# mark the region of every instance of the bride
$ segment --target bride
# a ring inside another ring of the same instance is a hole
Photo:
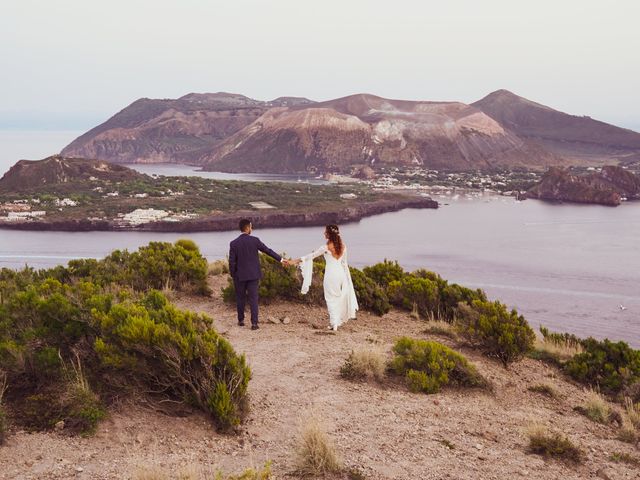
[[[295,265],[300,266],[303,278],[302,293],[307,294],[311,283],[313,268],[313,259],[323,254],[326,261],[323,286],[324,290],[324,295],[329,313],[330,323],[329,329],[336,331],[340,325],[350,319],[355,319],[358,305],[347,260],[347,248],[343,242],[337,225],[326,225],[325,232],[326,244],[309,254],[291,262]]]

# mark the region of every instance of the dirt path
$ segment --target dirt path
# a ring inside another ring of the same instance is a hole
[[[321,418],[347,466],[358,469],[368,479],[455,479],[554,478],[573,479],[596,478],[598,471],[612,479],[638,479],[639,470],[608,460],[613,451],[640,455],[629,445],[615,439],[616,433],[612,427],[595,424],[572,410],[586,397],[582,390],[558,377],[557,371],[528,358],[508,370],[472,351],[463,351],[496,386],[496,394],[447,390],[435,395],[414,394],[402,389],[341,380],[338,370],[352,348],[375,343],[388,350],[400,334],[424,338],[424,324],[394,311],[382,318],[364,312],[334,335],[313,328],[311,323],[326,324],[325,309],[289,304],[268,305],[261,310],[262,328],[258,331],[237,327],[234,309],[222,303],[217,294],[215,299],[189,298],[175,300],[179,306],[206,313],[214,318],[214,326],[230,340],[238,352],[245,352],[253,372],[250,388],[251,411],[238,436],[217,435],[203,415],[175,418],[128,405],[110,415],[92,438],[71,438],[54,433],[15,432],[0,450],[0,479],[64,478],[95,479],[131,478],[142,468],[161,468],[168,472],[223,470],[235,473],[271,460],[276,478],[293,478],[293,453],[300,422],[311,414]],[[526,453],[526,439],[522,431],[534,420],[564,432],[588,454],[583,466],[570,467]],[[529,386],[544,382],[553,384],[562,396],[557,401],[526,390]],[[292,319],[289,325],[267,323],[268,316]],[[212,283],[217,293],[226,279],[217,276]]]

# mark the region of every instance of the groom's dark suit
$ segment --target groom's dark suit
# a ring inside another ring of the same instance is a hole
[[[248,296],[251,309],[251,319],[252,325],[257,326],[258,322],[258,284],[262,276],[258,254],[259,250],[280,262],[282,257],[262,243],[259,238],[251,236],[250,234],[243,233],[230,243],[229,262],[230,273],[233,279],[236,293],[238,321],[241,325],[244,321],[244,313],[247,296]]]

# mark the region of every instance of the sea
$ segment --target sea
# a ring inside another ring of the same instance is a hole
[[[341,226],[352,266],[361,267],[386,259],[396,260],[408,270],[424,268],[437,272],[449,281],[485,290],[491,299],[498,299],[521,312],[535,328],[544,325],[553,330],[628,342],[640,349],[640,202],[626,202],[617,208],[591,205],[554,204],[533,200],[517,201],[509,197],[486,194],[474,196],[458,195],[436,197],[442,207],[437,210],[410,209],[375,216]],[[20,268],[26,265],[42,268],[63,264],[74,258],[101,258],[114,249],[134,249],[153,240],[169,241],[188,236],[197,242],[205,256],[212,260],[225,257],[236,232],[221,232],[181,234],[133,232],[31,232],[0,230],[0,267]],[[2,174],[20,158],[38,159],[57,152],[82,132],[0,132],[0,169]],[[308,253],[323,243],[323,229],[316,227],[276,229],[257,224],[255,233],[270,247],[293,257]],[[261,181],[322,181],[311,177],[219,174],[208,172],[207,177]],[[204,174],[193,167],[169,165],[135,167],[148,174],[195,175]]]

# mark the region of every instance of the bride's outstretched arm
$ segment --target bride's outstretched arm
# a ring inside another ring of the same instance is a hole
[[[301,271],[303,279],[301,293],[305,294],[308,292],[311,282],[313,271],[313,259],[323,254],[327,251],[327,246],[322,246],[313,252],[298,259],[294,260],[295,264],[300,266]]]

